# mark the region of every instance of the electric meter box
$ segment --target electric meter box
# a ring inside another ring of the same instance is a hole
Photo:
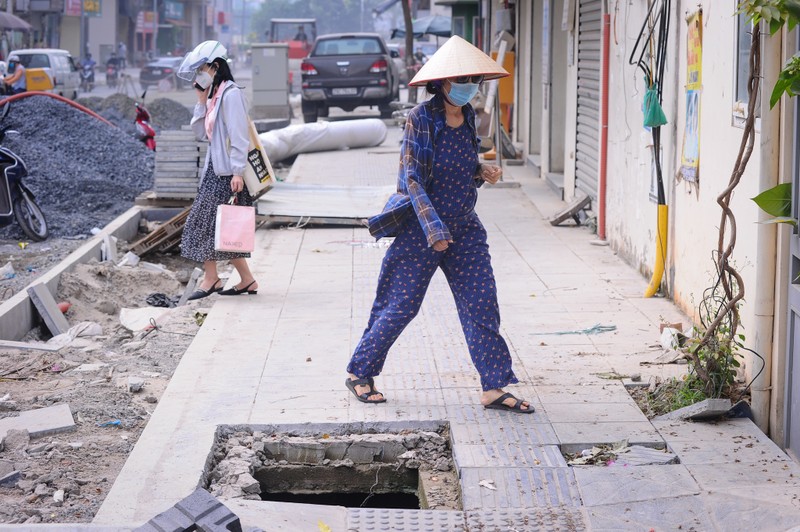
[[[291,110],[289,100],[290,89],[288,47],[287,43],[253,43],[251,47],[252,75],[252,113],[254,118],[291,118]]]

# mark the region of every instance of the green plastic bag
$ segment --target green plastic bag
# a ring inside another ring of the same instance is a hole
[[[657,87],[654,83],[646,91],[643,104],[644,124],[645,127],[659,127],[668,123],[663,110],[659,102],[658,97]]]

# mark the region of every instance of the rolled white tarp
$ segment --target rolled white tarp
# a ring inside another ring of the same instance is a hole
[[[387,133],[387,128],[383,121],[375,118],[334,122],[321,122],[298,125],[294,125],[260,134],[260,138],[270,162],[275,163],[297,154],[314,152],[378,146],[385,140]]]

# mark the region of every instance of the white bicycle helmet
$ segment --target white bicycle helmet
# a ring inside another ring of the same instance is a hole
[[[198,69],[205,64],[209,64],[219,57],[227,61],[227,49],[218,41],[212,40],[208,40],[196,46],[191,52],[187,53],[178,69],[177,77],[186,81],[193,81]]]

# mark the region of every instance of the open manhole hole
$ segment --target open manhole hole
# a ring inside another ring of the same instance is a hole
[[[405,423],[357,424],[323,424],[268,426],[219,426],[206,475],[206,488],[216,497],[354,507],[457,510],[461,509],[459,481],[453,464],[449,428],[445,423],[421,422],[413,425]]]
[[[679,463],[678,455],[664,448],[659,448],[642,445],[632,445],[624,440],[619,442],[609,443],[583,444],[573,444],[561,446],[561,451],[568,465],[573,467],[580,466],[625,467],[649,465],[669,465]]]

